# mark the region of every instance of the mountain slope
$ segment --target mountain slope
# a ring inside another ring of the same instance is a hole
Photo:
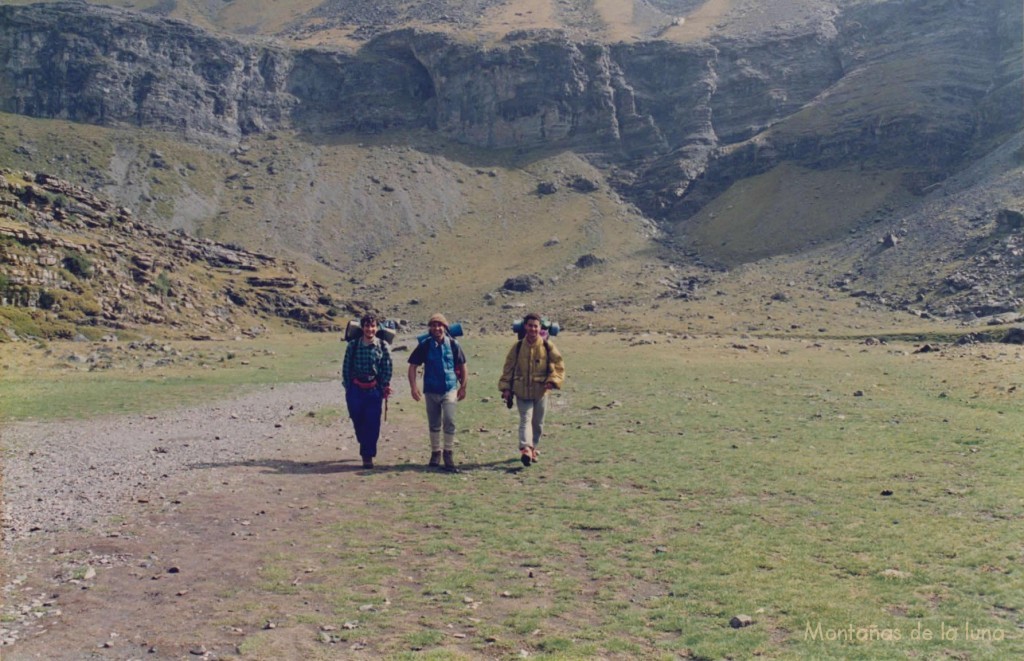
[[[379,35],[356,52],[298,49],[218,37],[182,24],[77,4],[0,8],[6,19],[0,35],[0,57],[5,63],[0,99],[6,111],[110,126],[135,125],[168,131],[190,140],[236,140],[277,131],[298,131],[314,144],[334,136],[360,136],[424,129],[448,140],[488,150],[514,149],[526,152],[568,148],[596,163],[616,167],[611,185],[651,217],[669,224],[681,224],[734,182],[789,161],[819,170],[854,167],[905,172],[911,192],[943,179],[1020,129],[1024,116],[1020,103],[1022,47],[1012,28],[1022,24],[1019,2],[990,2],[980,12],[951,3],[854,3],[835,15],[817,15],[817,22],[766,24],[763,33],[723,33],[698,44],[682,46],[665,41],[610,45],[574,41],[559,33],[519,33],[493,45],[466,44],[438,32],[395,31]]]
[[[593,0],[589,2],[544,0],[434,0],[428,3],[399,0],[316,1],[304,0],[282,3],[255,0],[246,3],[202,2],[194,0],[114,0],[100,4],[131,9],[147,14],[185,21],[204,28],[236,34],[273,36],[302,45],[353,48],[384,32],[408,27],[450,34],[462,40],[499,40],[511,33],[524,30],[561,30],[579,40],[618,42],[659,39],[683,43],[725,32],[740,34],[760,32],[768,26],[798,27],[819,21],[842,3],[826,0],[630,0]],[[28,4],[30,0],[7,3]]]
[[[217,335],[262,334],[275,319],[317,330],[336,330],[345,323],[334,318],[360,309],[333,299],[321,286],[300,275],[292,264],[233,246],[193,238],[181,232],[167,232],[133,219],[130,210],[112,205],[85,190],[47,175],[1,170],[0,179],[0,320],[8,340],[21,336],[70,337],[83,332],[97,335],[114,330],[137,334],[162,335],[165,331],[198,339]]]
[[[61,3],[30,8],[2,7],[0,101],[5,109],[0,161],[85,183],[164,227],[292,258],[343,296],[377,298],[396,315],[416,316],[420,305],[442,304],[488,319],[502,303],[540,301],[596,321],[594,300],[619,301],[612,309],[666,309],[658,295],[692,303],[691,284],[725,280],[716,269],[804,263],[819,289],[856,280],[897,310],[927,301],[930,313],[969,316],[989,308],[944,285],[958,268],[982,268],[964,259],[971,244],[966,232],[927,230],[929,219],[950,213],[944,227],[956,227],[980,195],[987,201],[972,215],[1003,224],[1022,204],[1012,176],[1021,166],[1011,156],[1022,125],[1021,4],[1002,0],[965,5],[947,2],[732,3],[649,1],[625,12],[608,3],[351,3],[314,7],[290,4],[296,23],[268,5],[242,7],[163,3],[150,14],[185,12],[200,25],[251,33],[325,36],[322,48],[295,47],[296,41],[234,38],[131,12]],[[1005,309],[1020,296],[1020,282],[1009,268],[986,272]],[[507,277],[529,274],[547,281],[543,294],[512,294],[501,287]],[[699,16],[716,18],[684,39],[677,33]],[[891,234],[900,241],[899,252],[878,253],[877,241]],[[494,30],[502,21],[562,32]],[[926,279],[908,267],[929,260],[943,254]],[[980,183],[966,190],[952,184],[967,171]],[[332,46],[326,35],[346,32],[347,46]],[[647,32],[621,37],[646,20]],[[575,266],[590,254],[598,267]],[[920,233],[931,242],[902,241]]]

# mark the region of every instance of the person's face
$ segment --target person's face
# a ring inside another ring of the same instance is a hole
[[[429,323],[429,333],[434,339],[438,341],[442,340],[444,335],[445,329],[444,325],[439,322],[435,321]]]
[[[376,322],[371,322],[363,323],[362,328],[363,334],[363,338],[368,341],[373,339],[377,332],[378,327]]]
[[[524,327],[526,340],[532,344],[536,342],[540,335],[541,325],[539,321],[534,319],[530,319],[525,322]]]

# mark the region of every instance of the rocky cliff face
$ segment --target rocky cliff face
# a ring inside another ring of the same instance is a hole
[[[0,54],[7,71],[0,79],[3,111],[29,115],[101,124],[125,123],[177,130],[196,135],[233,136],[282,124],[297,100],[283,89],[291,60],[288,54],[264,47],[223,40],[178,21],[163,21],[106,8],[64,4],[3,8]]]
[[[710,99],[712,148],[695,159],[692,146],[682,145],[683,159],[674,155],[654,161],[644,173],[647,182],[638,189],[644,210],[658,218],[685,219],[735,181],[766,171],[786,160],[816,169],[848,165],[902,169],[917,173],[921,188],[944,178],[959,168],[973,151],[975,156],[1022,128],[1022,93],[1021,8],[1017,2],[962,3],[919,1],[903,3],[873,3],[852,7],[807,35],[780,35],[764,43],[726,42],[717,45],[717,58],[710,60],[716,89]],[[1016,40],[1007,34],[1007,25],[1016,25]],[[672,181],[693,185],[670,189]]]
[[[757,38],[723,38],[689,46],[655,42],[614,45],[571,42],[559,33],[518,33],[491,47],[462,43],[439,34],[403,31],[380,35],[355,54],[318,50],[290,51],[275,45],[217,37],[180,22],[160,20],[112,9],[70,3],[0,8],[0,109],[8,112],[102,124],[133,124],[230,139],[251,133],[290,127],[313,133],[385,131],[394,128],[430,128],[465,143],[488,148],[572,148],[614,168],[613,183],[650,216],[671,222],[683,220],[734,181],[790,160],[818,168],[869,162],[921,172],[923,182],[939,180],[958,167],[964,157],[1021,128],[1021,4],[1015,0],[976,1],[914,0],[909,2],[853,3],[793,32],[768,30]]]
[[[373,43],[373,48],[392,55],[407,49],[410,59],[420,62],[433,90],[431,124],[444,133],[459,140],[483,147],[532,149],[563,145],[580,148],[643,151],[666,148],[665,142],[649,116],[639,112],[634,92],[609,48],[595,44],[575,44],[555,34],[513,35],[499,47],[488,51],[465,47],[431,35],[404,33],[385,36]]]

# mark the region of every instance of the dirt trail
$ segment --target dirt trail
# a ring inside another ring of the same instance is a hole
[[[4,428],[4,507],[3,620],[0,624],[0,656],[6,661],[30,659],[236,658],[243,640],[277,626],[266,614],[276,612],[273,592],[254,607],[245,586],[260,584],[262,563],[276,548],[298,554],[318,552],[302,544],[304,531],[345,524],[346,518],[366,515],[358,508],[344,506],[378,497],[398,470],[408,487],[430,489],[438,474],[425,468],[422,433],[389,422],[383,431],[378,470],[363,471],[348,420],[318,421],[314,412],[324,407],[343,408],[336,381],[269,388],[228,401],[155,415],[115,417],[83,422],[19,423]],[[290,632],[285,625],[273,633],[280,655],[294,658],[316,642],[307,628]],[[345,653],[360,653],[358,643]]]

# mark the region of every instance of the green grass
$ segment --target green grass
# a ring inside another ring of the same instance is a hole
[[[336,335],[320,336],[299,333],[283,335],[269,341],[189,343],[182,342],[168,343],[191,358],[163,367],[148,365],[162,355],[142,352],[135,360],[125,359],[124,354],[114,354],[122,364],[120,369],[93,371],[67,364],[62,358],[70,354],[88,354],[92,349],[76,343],[54,343],[31,348],[22,343],[0,344],[0,419],[39,419],[82,418],[111,413],[131,413],[171,408],[228,396],[248,388],[272,384],[336,378],[340,371],[343,348]],[[330,420],[338,417],[338,411],[324,412]]]
[[[387,655],[456,648],[490,656],[514,656],[522,648],[543,659],[627,656],[662,658],[875,658],[936,657],[1007,658],[1024,652],[1019,630],[1024,602],[1020,563],[1024,494],[1019,477],[1019,430],[1024,420],[1014,391],[1020,355],[912,354],[898,347],[784,343],[781,351],[760,354],[680,340],[636,348],[609,337],[561,337],[569,368],[568,387],[554,398],[540,465],[522,471],[515,459],[514,415],[499,405],[492,391],[505,339],[467,339],[474,389],[460,409],[460,476],[431,476],[421,493],[399,473],[379,474],[380,497],[349,504],[371,524],[310,531],[313,549],[346,539],[342,552],[323,555],[325,571],[314,598],[330,600],[336,619],[359,619],[359,633]],[[752,616],[753,626],[733,630],[728,621],[738,613]],[[359,605],[379,602],[384,594],[389,604],[367,614]],[[431,626],[422,631],[409,624],[427,617]],[[357,565],[359,572],[326,570]]]
[[[242,592],[265,591],[296,622],[358,622],[351,639],[372,641],[372,652],[392,658],[516,657],[522,649],[536,658],[1012,658],[1024,653],[1020,629],[1024,607],[1024,487],[1020,477],[1020,350],[990,346],[914,355],[907,346],[773,340],[773,351],[742,351],[727,341],[657,338],[657,344],[634,346],[612,335],[590,337],[566,333],[556,340],[567,359],[566,389],[553,395],[540,464],[523,470],[516,457],[515,416],[496,399],[497,372],[509,338],[469,337],[463,343],[470,357],[471,393],[459,410],[459,475],[384,470],[358,479],[372,481],[337,504],[310,509],[304,533],[285,554],[269,548],[258,584]],[[337,356],[337,344],[324,337],[280,358],[283,377],[317,376],[320,362]],[[194,376],[225,390],[246,380],[207,372]],[[733,630],[729,620],[740,613],[753,617],[754,625]],[[181,383],[146,384],[152,393],[178,391]],[[291,583],[307,566],[315,569],[309,581]],[[324,523],[325,512],[338,512],[337,524]],[[401,424],[423,424],[407,412]]]

